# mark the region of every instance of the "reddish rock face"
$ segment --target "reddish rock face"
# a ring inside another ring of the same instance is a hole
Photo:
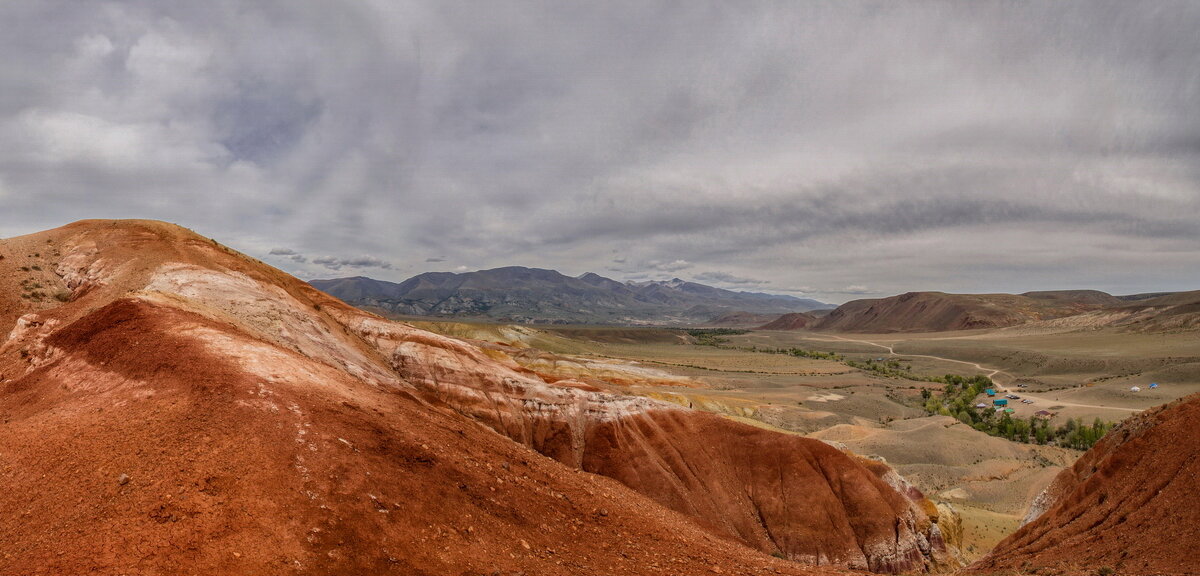
[[[938,532],[923,507],[859,461],[817,441],[773,433],[652,400],[610,394],[566,380],[550,384],[469,344],[387,321],[353,309],[284,274],[180,228],[153,222],[86,222],[0,244],[0,330],[8,334],[0,353],[0,574],[121,573],[525,573],[815,573],[745,547],[809,562],[893,571],[925,569]],[[55,300],[17,296],[31,282],[54,287]]]
[[[1196,572],[1196,548],[1200,543],[1200,458],[1200,395],[1193,395],[1126,420],[1092,448],[1073,467],[1060,473],[1045,493],[1044,513],[999,544],[989,555],[970,567],[973,572],[984,573],[1045,568],[1046,573],[1073,574],[1095,574],[1104,567],[1116,574],[1187,574]]]

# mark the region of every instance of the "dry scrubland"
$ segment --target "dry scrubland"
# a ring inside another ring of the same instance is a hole
[[[963,516],[967,559],[976,559],[1019,526],[1033,500],[1080,452],[1054,447],[1022,444],[986,435],[946,416],[927,416],[919,407],[921,389],[940,390],[941,384],[871,374],[839,362],[756,352],[748,348],[798,348],[843,354],[849,360],[895,359],[914,376],[991,374],[996,383],[1035,400],[1035,404],[1012,403],[1017,416],[1027,417],[1039,410],[1053,410],[1057,422],[1072,418],[1118,421],[1140,410],[1200,391],[1200,335],[1194,332],[1143,334],[1106,330],[1059,332],[1026,328],[895,335],[843,335],[807,332],[756,332],[725,337],[722,347],[702,346],[678,330],[594,327],[539,327],[416,321],[420,327],[471,340],[536,371],[617,385],[625,392],[676,402],[770,429],[808,435],[867,456],[883,458],[930,497],[953,505]],[[1152,381],[1161,384],[1157,391],[1147,388]],[[1142,386],[1142,392],[1129,392],[1130,386]]]

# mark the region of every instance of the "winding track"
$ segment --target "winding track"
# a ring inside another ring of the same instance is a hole
[[[999,391],[1005,393],[1013,393],[1011,389],[995,379],[996,375],[1001,374],[1012,378],[1012,375],[1002,370],[983,366],[977,363],[930,355],[918,354],[902,354],[906,357],[916,357],[932,359],[971,366],[983,372],[989,372],[985,375],[992,379]],[[1112,410],[1133,413],[1141,412],[1141,409],[1076,403],[1058,400],[1052,400],[1044,397],[1022,392],[1024,398],[1053,405],[1095,409]],[[869,341],[831,335],[829,337],[837,340],[865,344],[881,348],[887,350],[890,356],[901,356],[894,351],[894,346],[887,345]]]

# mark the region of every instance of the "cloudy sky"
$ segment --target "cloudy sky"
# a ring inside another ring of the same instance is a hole
[[[857,2],[849,1],[711,2],[480,2],[377,0],[164,0],[123,2],[40,0],[0,3],[0,237],[30,232],[85,218],[156,218],[187,226],[305,278],[362,275],[398,280],[420,272],[525,265],[628,279],[683,277],[725,287],[803,294],[833,302],[917,290],[978,292],[1090,287],[1119,293],[1200,289],[1200,2]]]

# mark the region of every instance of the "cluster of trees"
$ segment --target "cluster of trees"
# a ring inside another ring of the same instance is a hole
[[[893,359],[889,359],[878,361],[874,359],[869,359],[863,362],[851,360],[847,360],[843,363],[851,367],[870,372],[883,376],[918,381],[924,381],[941,382],[940,377],[927,377],[918,375],[911,372],[911,366],[905,366],[899,360]]]
[[[702,329],[687,329],[685,332],[690,336],[696,339],[696,344],[716,347],[729,341],[722,336],[732,336],[745,334],[749,332],[748,330],[725,328],[704,328]]]
[[[996,412],[991,406],[981,409],[975,407],[976,398],[993,385],[990,378],[980,375],[969,377],[947,375],[939,379],[947,385],[940,394],[936,395],[929,389],[922,390],[925,411],[930,414],[940,414],[954,417],[962,422],[988,434],[1019,442],[1044,445],[1049,444],[1081,450],[1089,449],[1111,429],[1112,425],[1097,418],[1090,426],[1079,419],[1071,419],[1058,426],[1052,426],[1048,419],[1016,417],[1006,412]]]
[[[846,359],[841,355],[836,353],[802,349],[793,347],[791,348],[779,348],[750,346],[752,347],[739,347],[734,349],[752,352],[772,354],[781,354],[807,358],[837,361],[843,361]]]

